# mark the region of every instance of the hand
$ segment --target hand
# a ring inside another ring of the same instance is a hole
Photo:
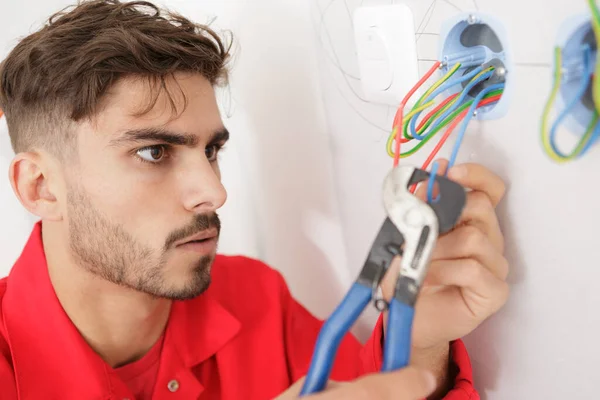
[[[505,185],[501,179],[483,166],[474,163],[454,166],[448,173],[448,177],[468,189],[466,205],[459,221],[453,230],[439,238],[433,254],[428,273],[416,304],[415,318],[413,328],[413,357],[432,360],[437,358],[431,352],[443,351],[448,352],[448,343],[468,334],[490,316],[500,309],[507,299],[509,290],[506,282],[509,266],[503,255],[504,249],[504,239],[494,210],[505,194]],[[388,300],[392,297],[399,266],[399,260],[396,260],[382,283],[383,296]],[[416,195],[422,199],[426,198],[426,185],[421,185]],[[440,160],[438,173],[443,175],[447,166],[447,160]]]
[[[367,375],[352,382],[346,383],[329,382],[326,389],[320,393],[304,397],[307,400],[364,400],[368,399],[395,400],[417,400],[425,398],[431,394],[436,386],[434,377],[428,372],[411,367],[397,371]],[[298,399],[304,381],[303,377],[275,400],[287,400]]]

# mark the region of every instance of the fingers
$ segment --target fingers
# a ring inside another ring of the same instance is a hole
[[[465,299],[475,317],[479,318],[490,315],[499,310],[506,301],[509,293],[509,287],[507,283],[493,274],[490,270],[475,260],[471,259],[465,260],[438,261],[431,264],[426,281],[429,284],[435,286],[455,286],[466,289],[462,295],[472,297],[469,299]]]
[[[307,377],[303,377],[298,380],[291,386],[282,394],[274,400],[294,400],[299,397],[306,378]],[[329,390],[341,387],[345,383],[341,383],[334,381],[328,381],[324,390],[326,391]]]
[[[501,280],[505,280],[508,274],[509,267],[508,262],[498,250],[494,246],[488,237],[479,229],[473,226],[467,225],[456,228],[451,234],[439,238],[437,245],[433,253],[432,261],[441,260],[450,260],[473,259],[490,270],[491,273]]]
[[[505,184],[499,176],[493,173],[482,165],[471,163],[453,166],[448,172],[448,177],[467,188],[485,193],[491,200],[494,209],[502,199],[506,190]]]
[[[401,370],[388,373],[380,373],[368,375],[352,382],[307,398],[313,400],[365,400],[369,399],[394,400],[417,400],[425,398],[431,394],[435,389],[436,383],[432,373],[412,367],[408,367]]]
[[[482,192],[470,192],[467,196],[466,204],[457,226],[468,224],[477,227],[486,235],[487,235],[497,251],[504,252],[504,239],[495,210],[490,198]]]

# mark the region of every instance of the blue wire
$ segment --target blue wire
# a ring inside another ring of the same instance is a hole
[[[439,125],[458,108],[459,108],[465,98],[474,86],[488,79],[493,75],[494,71],[490,71],[480,76],[480,77],[475,80],[471,81],[464,89],[452,107],[451,107],[443,114],[438,118],[437,118],[435,123],[430,126],[430,132],[432,131]],[[424,135],[419,135],[416,131],[412,132],[412,124],[411,126],[411,135],[415,138],[419,140],[425,139],[428,135],[428,132]],[[414,118],[411,122],[415,121]]]
[[[436,203],[439,201],[440,197],[439,193],[437,197],[438,198],[434,199],[433,198],[433,194],[435,179],[439,166],[438,162],[437,161],[433,162],[430,174],[430,178],[428,182],[427,193],[427,200],[429,204]]]
[[[471,79],[482,71],[484,67],[477,67],[477,68],[461,77],[450,80],[446,82],[439,87],[433,92],[422,102],[423,104],[432,100],[436,98],[440,94],[452,87],[459,84]],[[416,130],[416,123],[418,119],[422,112],[422,111],[414,115],[409,125],[411,134],[415,138],[421,140],[416,136],[420,135],[415,136]]]
[[[563,120],[567,117],[585,94],[593,72],[593,64],[591,61],[591,47],[587,44],[583,46],[584,56],[584,61],[585,69],[580,84],[580,86],[572,100],[567,105],[559,115],[551,128],[549,138],[550,144],[554,152],[561,157],[569,157],[559,150],[555,142],[558,129]],[[556,67],[560,69],[560,66]],[[592,143],[590,139],[590,144]]]
[[[462,124],[455,143],[450,157],[447,171],[453,166],[456,160],[457,156],[459,150],[468,125],[470,121],[473,117],[475,111],[479,104],[488,93],[495,90],[502,89],[506,86],[504,83],[489,86],[480,92],[475,98],[472,103]]]
[[[600,122],[598,122],[595,127],[593,132],[588,141],[578,156],[578,158],[583,156],[591,147],[593,145],[600,135]]]

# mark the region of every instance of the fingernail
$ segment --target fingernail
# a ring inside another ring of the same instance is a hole
[[[459,180],[463,178],[467,175],[467,170],[465,166],[463,165],[459,165],[453,167],[449,170],[448,175],[451,179],[454,179]]]

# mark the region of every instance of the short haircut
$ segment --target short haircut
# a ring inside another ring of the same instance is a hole
[[[102,100],[112,86],[122,78],[132,77],[145,79],[151,86],[153,94],[144,113],[153,108],[162,90],[167,92],[171,105],[175,109],[173,97],[167,89],[166,80],[178,72],[201,73],[213,86],[227,81],[227,64],[231,47],[208,26],[197,24],[178,14],[164,10],[149,2],[144,1],[122,2],[118,0],[87,0],[52,15],[40,30],[22,39],[0,65],[0,106],[7,120],[12,147],[16,153],[41,148],[60,154],[73,143],[73,124],[96,115]]]

